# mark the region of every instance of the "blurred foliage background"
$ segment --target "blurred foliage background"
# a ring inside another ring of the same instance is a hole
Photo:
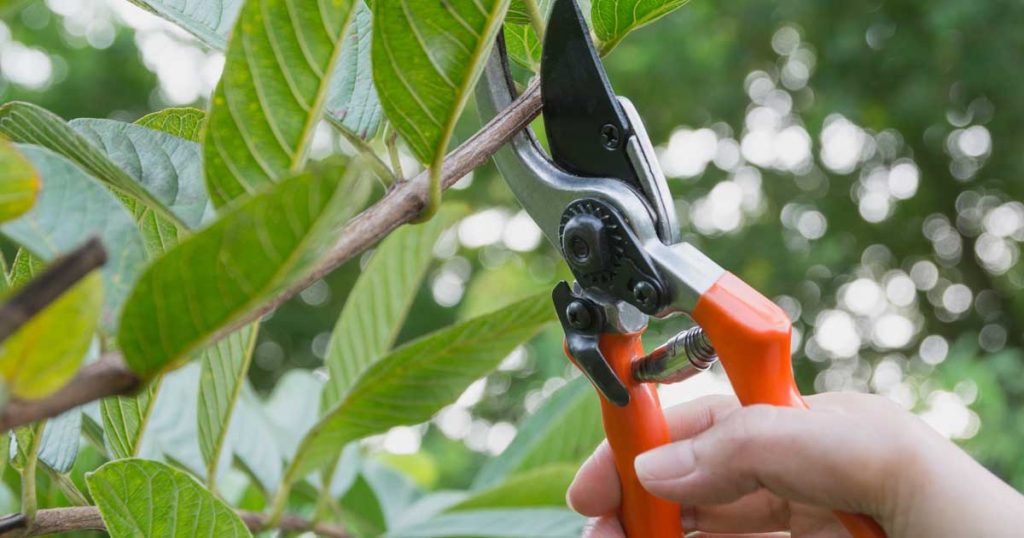
[[[840,4],[806,0],[695,2],[624,40],[605,60],[614,88],[634,102],[647,124],[672,187],[687,239],[782,305],[794,320],[794,362],[803,391],[853,390],[878,392],[913,410],[1018,488],[1024,488],[1024,351],[1024,271],[1018,255],[1024,236],[1024,136],[1022,132],[1024,72],[1024,3],[994,1],[966,3],[953,0],[875,0]],[[5,0],[0,6],[0,101],[27,99],[66,117],[106,117],[128,120],[167,106],[204,106],[224,61],[188,35],[120,0]],[[403,341],[565,279],[567,271],[489,165],[463,180],[445,199],[465,201],[473,211],[435,246],[436,262],[398,340]],[[498,372],[477,383],[428,425],[397,429],[372,441],[383,458],[428,488],[466,487],[488,454],[498,454],[514,437],[516,423],[574,374],[560,353],[560,334],[552,329],[509,357]],[[266,394],[289,369],[319,369],[331,329],[361,264],[356,259],[275,312],[261,333],[250,375],[255,387]],[[721,371],[662,391],[668,403],[729,389]],[[686,324],[677,318],[656,323],[648,336],[651,346]],[[345,144],[324,128],[313,146],[323,155]],[[463,119],[459,134],[463,139],[480,126],[472,110]],[[407,175],[417,169],[412,158],[404,162]]]

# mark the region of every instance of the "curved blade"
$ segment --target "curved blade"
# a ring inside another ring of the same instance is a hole
[[[644,192],[627,152],[626,143],[633,132],[626,115],[613,92],[590,38],[589,30],[575,0],[555,0],[545,35],[541,65],[541,88],[545,129],[554,162],[565,170],[581,176],[617,178]]]

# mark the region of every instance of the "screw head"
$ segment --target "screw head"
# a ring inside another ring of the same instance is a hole
[[[613,150],[618,148],[621,140],[619,129],[615,126],[611,124],[605,124],[601,130],[601,140],[606,149]]]
[[[577,330],[584,330],[590,327],[593,321],[592,315],[588,307],[582,301],[576,300],[570,303],[566,309],[566,315],[570,325]]]
[[[645,307],[653,307],[656,298],[657,292],[650,282],[641,280],[635,284],[632,289],[633,294],[638,303]]]

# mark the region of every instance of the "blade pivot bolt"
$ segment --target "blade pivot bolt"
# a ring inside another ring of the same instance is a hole
[[[620,135],[619,130],[615,125],[607,124],[602,127],[601,133],[602,143],[606,149],[611,150],[617,149],[620,144]]]
[[[572,327],[578,330],[586,330],[593,324],[593,317],[588,307],[582,301],[576,300],[570,303],[566,309],[566,315],[569,322]]]
[[[576,261],[582,263],[588,261],[591,255],[591,249],[587,242],[583,238],[576,236],[571,239],[570,250],[571,254]]]

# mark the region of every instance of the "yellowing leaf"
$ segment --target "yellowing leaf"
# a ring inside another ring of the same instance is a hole
[[[177,107],[164,109],[144,116],[135,122],[135,124],[155,130],[164,132],[192,142],[199,142],[201,129],[205,119],[205,111],[188,107]]]
[[[34,203],[40,189],[40,180],[36,171],[29,160],[18,151],[9,141],[0,139],[0,222],[10,220],[21,215],[30,209]]]
[[[30,320],[0,345],[0,372],[11,394],[19,398],[30,399],[42,398],[60,388],[74,375],[85,356],[98,322],[102,303],[102,281],[98,272],[93,272]]]

